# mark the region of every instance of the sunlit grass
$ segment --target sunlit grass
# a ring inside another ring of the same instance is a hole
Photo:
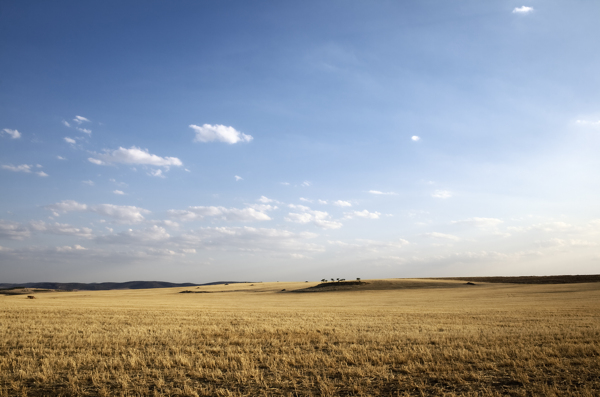
[[[426,288],[415,288],[419,281],[385,281],[407,289],[314,293],[287,292],[317,283],[263,283],[200,287],[213,293],[179,294],[187,288],[173,289],[45,293],[30,301],[23,296],[0,296],[0,395],[206,395],[572,395],[600,395],[600,283],[556,285],[487,285],[465,286],[463,282],[448,281],[447,289],[430,281],[421,281]]]

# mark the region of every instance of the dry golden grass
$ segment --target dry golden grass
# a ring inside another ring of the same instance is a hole
[[[600,396],[600,283],[552,285],[521,285],[487,284],[468,286],[458,281],[404,280],[366,281],[389,289],[315,293],[292,293],[287,291],[311,286],[317,283],[262,283],[194,288],[113,291],[47,292],[30,301],[24,296],[0,296],[0,396],[93,395],[235,396],[278,395],[300,396],[367,395],[434,395],[527,396],[536,395]],[[184,289],[212,291],[200,294],[179,294]]]

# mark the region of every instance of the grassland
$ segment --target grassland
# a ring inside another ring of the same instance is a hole
[[[429,395],[600,396],[600,283],[548,285],[472,284],[453,280],[366,280],[372,289],[331,291],[319,293],[291,293],[318,283],[260,283],[200,287],[193,290],[213,293],[181,294],[186,288],[142,290],[47,292],[31,300],[22,295],[0,296],[0,396],[45,396],[49,395],[116,396],[240,396]]]

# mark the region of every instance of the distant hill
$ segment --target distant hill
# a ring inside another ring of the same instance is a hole
[[[71,283],[47,282],[11,284],[5,283],[0,283],[0,289],[17,288],[17,287],[42,289],[63,290],[103,290],[126,289],[148,289],[161,288],[188,287],[206,285],[211,285],[241,283],[234,281],[220,281],[202,284],[186,283],[174,283],[158,281],[131,281],[122,283],[114,282],[92,283]]]
[[[501,283],[522,284],[557,284],[580,283],[585,283],[600,282],[600,275],[555,275],[551,276],[518,276],[510,277],[512,276],[482,277],[461,277],[444,278],[442,279],[461,280],[473,282]]]

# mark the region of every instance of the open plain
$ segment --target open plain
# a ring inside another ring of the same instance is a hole
[[[113,396],[258,396],[412,395],[533,396],[600,396],[600,283],[528,285],[476,283],[472,286],[461,280],[396,280],[366,280],[365,286],[311,293],[295,293],[319,283],[254,283],[142,290],[43,292],[28,300],[26,295],[0,295],[0,396]]]

